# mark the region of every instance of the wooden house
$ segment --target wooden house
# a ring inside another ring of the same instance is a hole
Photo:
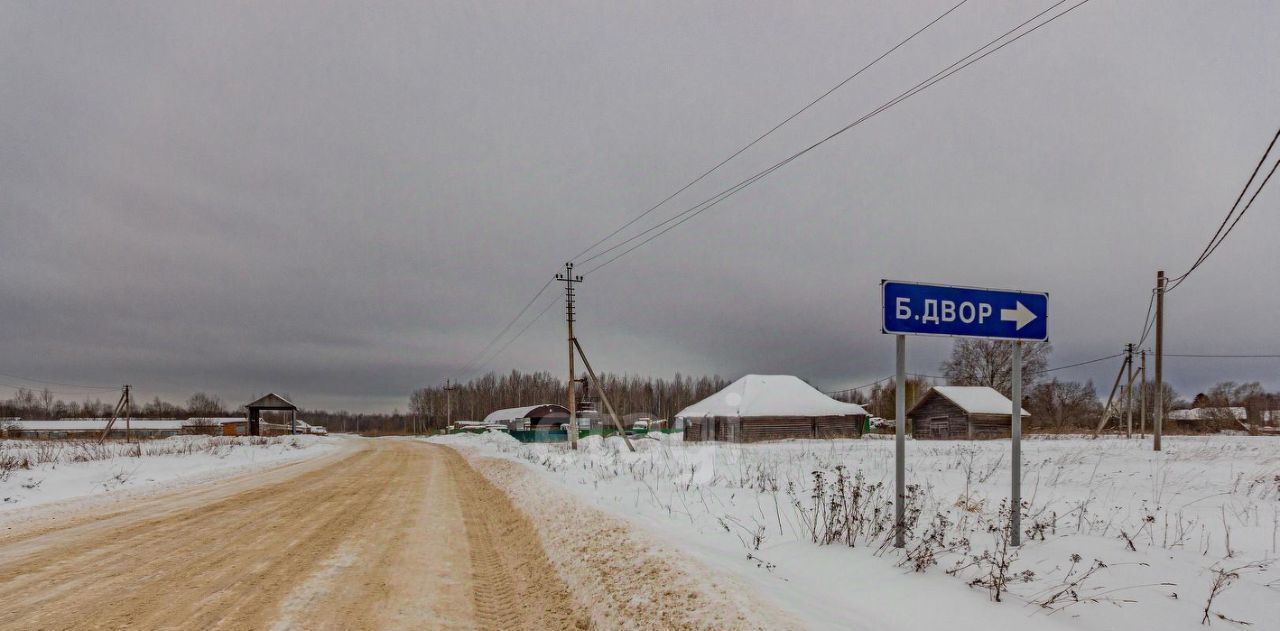
[[[907,413],[914,439],[940,439],[963,440],[1007,438],[1011,436],[1012,401],[993,388],[982,386],[934,386]],[[1030,415],[1023,409],[1022,416],[1024,430]]]
[[[792,439],[858,438],[868,414],[861,406],[832,399],[796,377],[788,375],[747,375],[707,398],[686,408],[675,416],[676,422],[684,426],[684,441],[754,442]]]

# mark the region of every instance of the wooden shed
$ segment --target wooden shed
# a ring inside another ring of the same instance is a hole
[[[273,392],[245,405],[247,412],[246,424],[247,434],[253,436],[260,436],[297,433],[297,426],[296,421],[297,407],[283,397]],[[262,421],[262,412],[267,412],[270,417],[278,422]]]
[[[912,436],[917,439],[956,440],[993,439],[1010,437],[1012,422],[1012,402],[995,389],[983,386],[934,386],[906,413],[912,428]],[[1023,409],[1022,416],[1024,428],[1030,415]]]
[[[707,398],[683,410],[675,416],[678,423],[684,423],[684,441],[720,441],[740,443],[792,439],[858,438],[868,414],[861,406],[832,399],[796,377],[788,375],[747,375]]]

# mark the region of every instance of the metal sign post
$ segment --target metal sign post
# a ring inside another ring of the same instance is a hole
[[[1011,526],[1010,543],[1014,546],[1020,546],[1021,488],[1021,426],[1022,376],[1022,341],[1014,341],[1013,345],[1011,375],[1012,412],[1011,423]]]
[[[905,384],[906,374],[905,361],[906,335],[896,335],[896,371],[895,404],[896,427],[895,434],[895,531],[895,547],[905,547],[905,436],[906,388]]]
[[[905,547],[905,444],[906,404],[905,335],[923,335],[1011,340],[1013,344],[1011,379],[1011,441],[1012,445],[1011,488],[1011,544],[1020,546],[1021,497],[1022,342],[1047,340],[1048,294],[1041,292],[1014,291],[893,281],[881,282],[882,304],[882,332],[896,336],[896,386],[895,409],[896,416],[895,453],[895,547]]]

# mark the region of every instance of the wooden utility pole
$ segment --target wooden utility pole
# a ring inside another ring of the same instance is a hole
[[[124,387],[124,397],[126,413],[126,442],[131,444],[131,386],[127,384]]]
[[[1133,396],[1132,389],[1134,381],[1133,360],[1133,352],[1134,344],[1130,343],[1126,345],[1126,364],[1128,373],[1127,377],[1126,396],[1126,438],[1132,438],[1133,402]]]
[[[1155,386],[1153,432],[1153,448],[1156,452],[1163,449],[1161,444],[1164,402],[1163,381],[1163,334],[1164,300],[1167,279],[1164,270],[1157,271],[1156,292],[1155,331]]]
[[[634,446],[626,435],[625,430],[602,385],[593,370],[579,342],[574,338],[570,341],[576,348],[583,362],[589,376],[596,389],[600,394],[602,402],[604,403],[617,431],[624,441],[631,452],[635,452]]]
[[[457,390],[457,386],[451,384],[450,380],[446,380],[446,384],[443,388],[446,394],[446,427],[452,427],[452,402],[453,392]]]
[[[575,308],[575,284],[583,282],[583,277],[573,275],[573,262],[565,262],[565,274],[556,274],[556,280],[565,283],[566,295],[566,310],[569,371],[567,383],[567,407],[569,411],[569,424],[568,428],[569,440],[571,448],[576,450],[578,441],[578,428],[576,414],[576,406],[575,387],[576,383],[575,370],[575,338],[574,334]]]
[[[1140,437],[1145,438],[1146,419],[1147,411],[1147,364],[1146,360],[1147,352],[1144,348],[1141,352],[1141,366],[1140,370],[1141,376],[1140,409]]]
[[[1126,368],[1129,364],[1131,357],[1126,357],[1119,370],[1105,405],[1101,420],[1094,433],[1095,437],[1104,429],[1111,416],[1113,402],[1120,383],[1125,374]]]
[[[129,421],[126,414],[131,414],[130,399],[130,385],[123,386],[121,396],[113,410],[111,418],[106,425],[97,442],[98,444],[102,444],[109,434],[113,427],[116,420],[122,417],[126,417],[126,437],[129,438]]]

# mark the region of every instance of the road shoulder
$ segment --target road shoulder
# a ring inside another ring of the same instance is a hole
[[[734,630],[765,629],[774,630],[802,628],[784,613],[765,604],[750,588],[733,578],[718,573],[677,550],[660,542],[657,537],[619,518],[588,506],[516,462],[484,456],[469,448],[451,446],[496,487],[506,493],[513,505],[528,516],[550,561],[597,628],[622,629],[719,629]]]

